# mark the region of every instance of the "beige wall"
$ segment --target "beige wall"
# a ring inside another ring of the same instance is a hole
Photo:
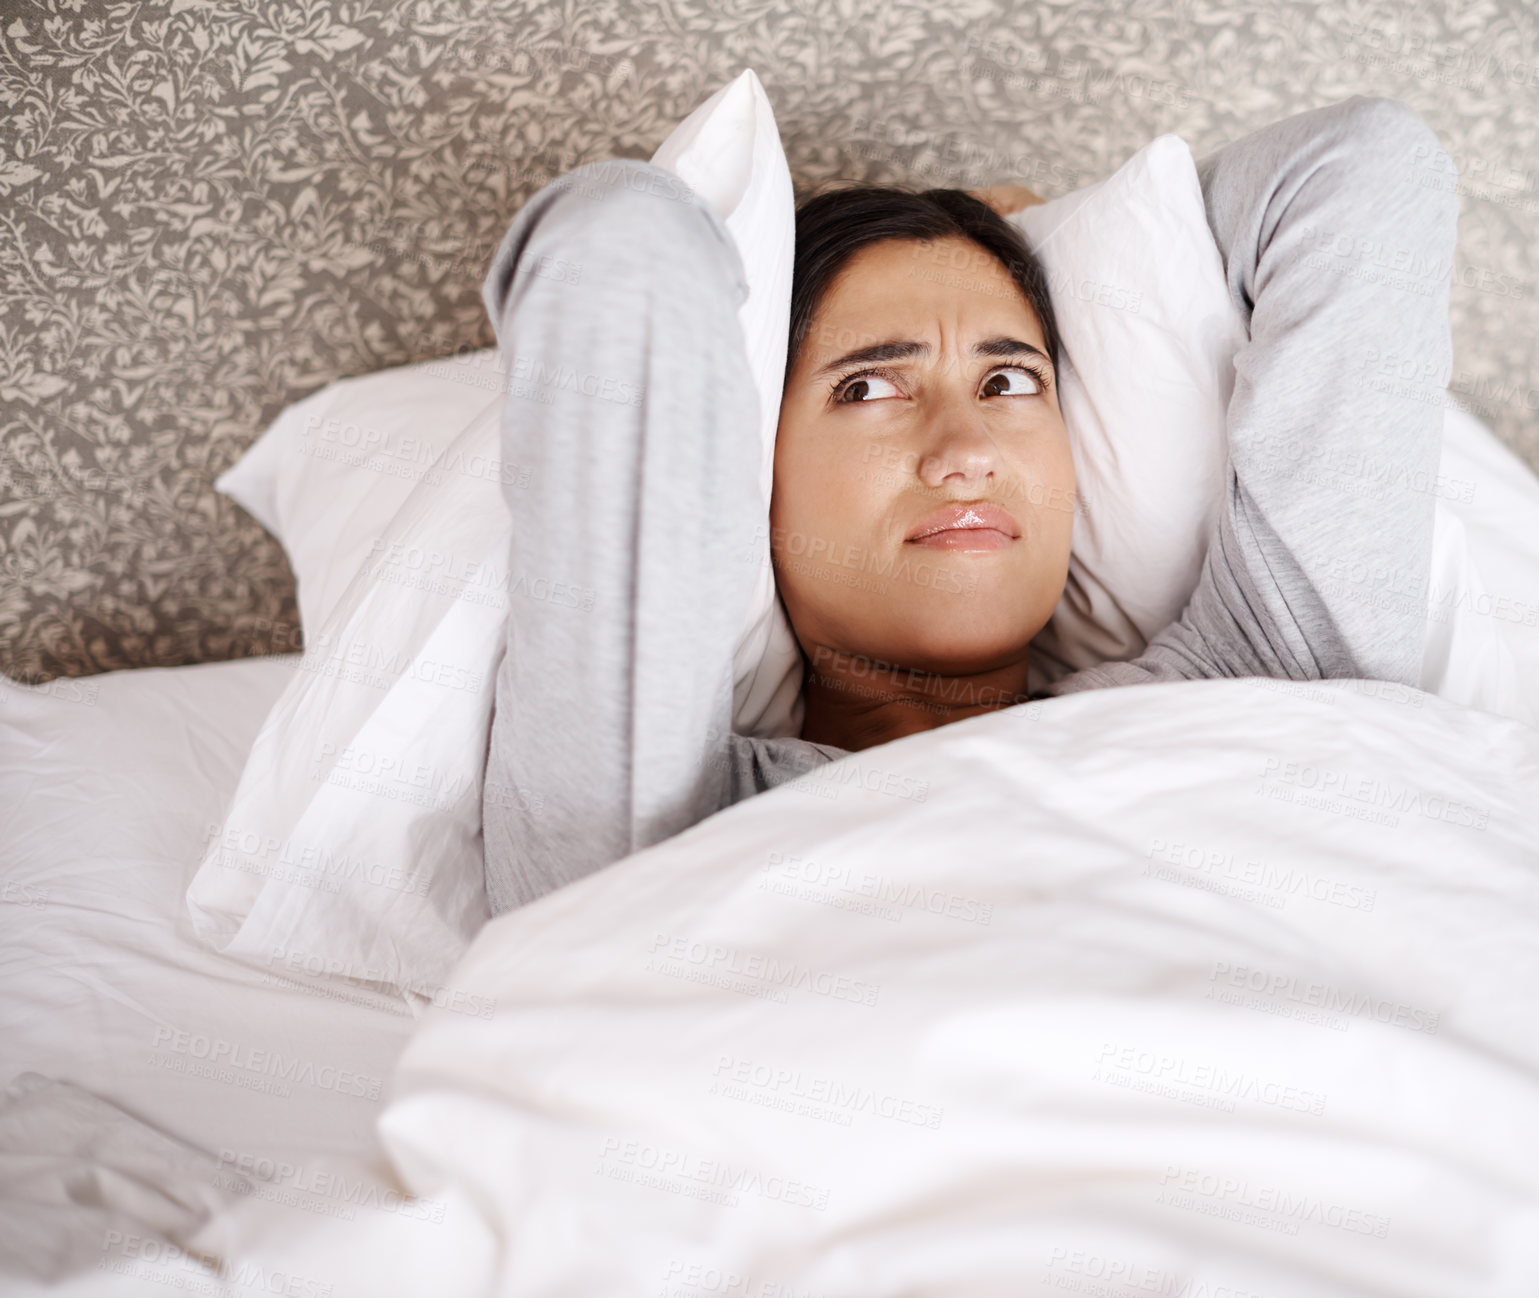
[[[649,155],[680,116],[745,65],[756,69],[772,98],[799,186],[840,178],[969,186],[1017,180],[1050,197],[1101,178],[1157,133],[1177,131],[1199,154],[1277,117],[1360,93],[1404,98],[1432,125],[1461,171],[1461,234],[1453,294],[1456,392],[1532,465],[1539,465],[1539,15],[1523,0],[1496,0],[1494,9],[1187,4],[1187,0],[1151,0],[1134,19],[1123,4],[933,4],[931,0],[791,0],[734,4],[730,19],[705,0],[549,5],[533,0],[418,0],[413,4],[335,6],[361,18],[312,19],[281,3],[62,5],[12,2],[0,22],[5,123],[0,148],[0,670],[21,680],[228,658],[297,647],[292,580],[279,545],[211,485],[282,407],[331,380],[490,340],[478,293],[484,264],[513,211],[544,182],[585,160]]]

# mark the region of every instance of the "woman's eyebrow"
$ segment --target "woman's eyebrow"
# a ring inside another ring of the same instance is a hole
[[[852,365],[866,364],[913,357],[925,358],[933,351],[928,343],[915,340],[893,340],[857,349],[822,365],[810,377],[815,380]],[[1051,365],[1051,361],[1041,349],[1025,341],[1005,336],[997,336],[977,342],[971,350],[975,356],[1000,357],[1027,354],[1039,356]]]

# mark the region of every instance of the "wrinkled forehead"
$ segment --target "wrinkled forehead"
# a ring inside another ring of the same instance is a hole
[[[947,236],[934,240],[888,239],[862,248],[843,265],[818,304],[796,355],[797,377],[810,378],[841,356],[899,339],[917,339],[938,347],[944,337],[952,338],[960,351],[984,336],[1013,335],[1045,351],[1044,334],[1035,310],[1005,266],[987,249],[961,236]]]

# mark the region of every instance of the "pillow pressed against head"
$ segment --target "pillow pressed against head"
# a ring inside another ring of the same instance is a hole
[[[779,591],[807,663],[803,738],[857,749],[1026,699],[1029,641],[1051,618],[1067,580],[1074,516],[1074,463],[1057,393],[1058,328],[1042,271],[1013,226],[963,191],[859,188],[819,195],[799,209],[787,371],[775,449],[770,543]]]

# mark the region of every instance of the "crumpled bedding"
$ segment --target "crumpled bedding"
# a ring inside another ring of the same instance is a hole
[[[313,979],[284,960],[244,969],[196,941],[182,901],[209,825],[217,822],[261,721],[296,667],[298,654],[174,668],[127,671],[31,689],[0,679],[0,1087],[23,1083],[0,1112],[0,1157],[6,1196],[0,1203],[0,1293],[7,1298],[142,1298],[178,1289],[207,1294],[293,1293],[304,1298],[475,1293],[465,1270],[479,1259],[458,1232],[465,1220],[452,1202],[404,1197],[374,1132],[395,1060],[416,1021],[400,1003],[360,985]]]
[[[19,1074],[0,1097],[0,1270],[51,1282],[103,1262],[125,1241],[149,1237],[167,1240],[186,1250],[193,1234],[228,1201],[226,1192],[215,1185],[219,1164],[215,1155],[170,1136],[77,1085],[30,1071]],[[249,1193],[250,1181],[235,1173],[235,1183]]]

